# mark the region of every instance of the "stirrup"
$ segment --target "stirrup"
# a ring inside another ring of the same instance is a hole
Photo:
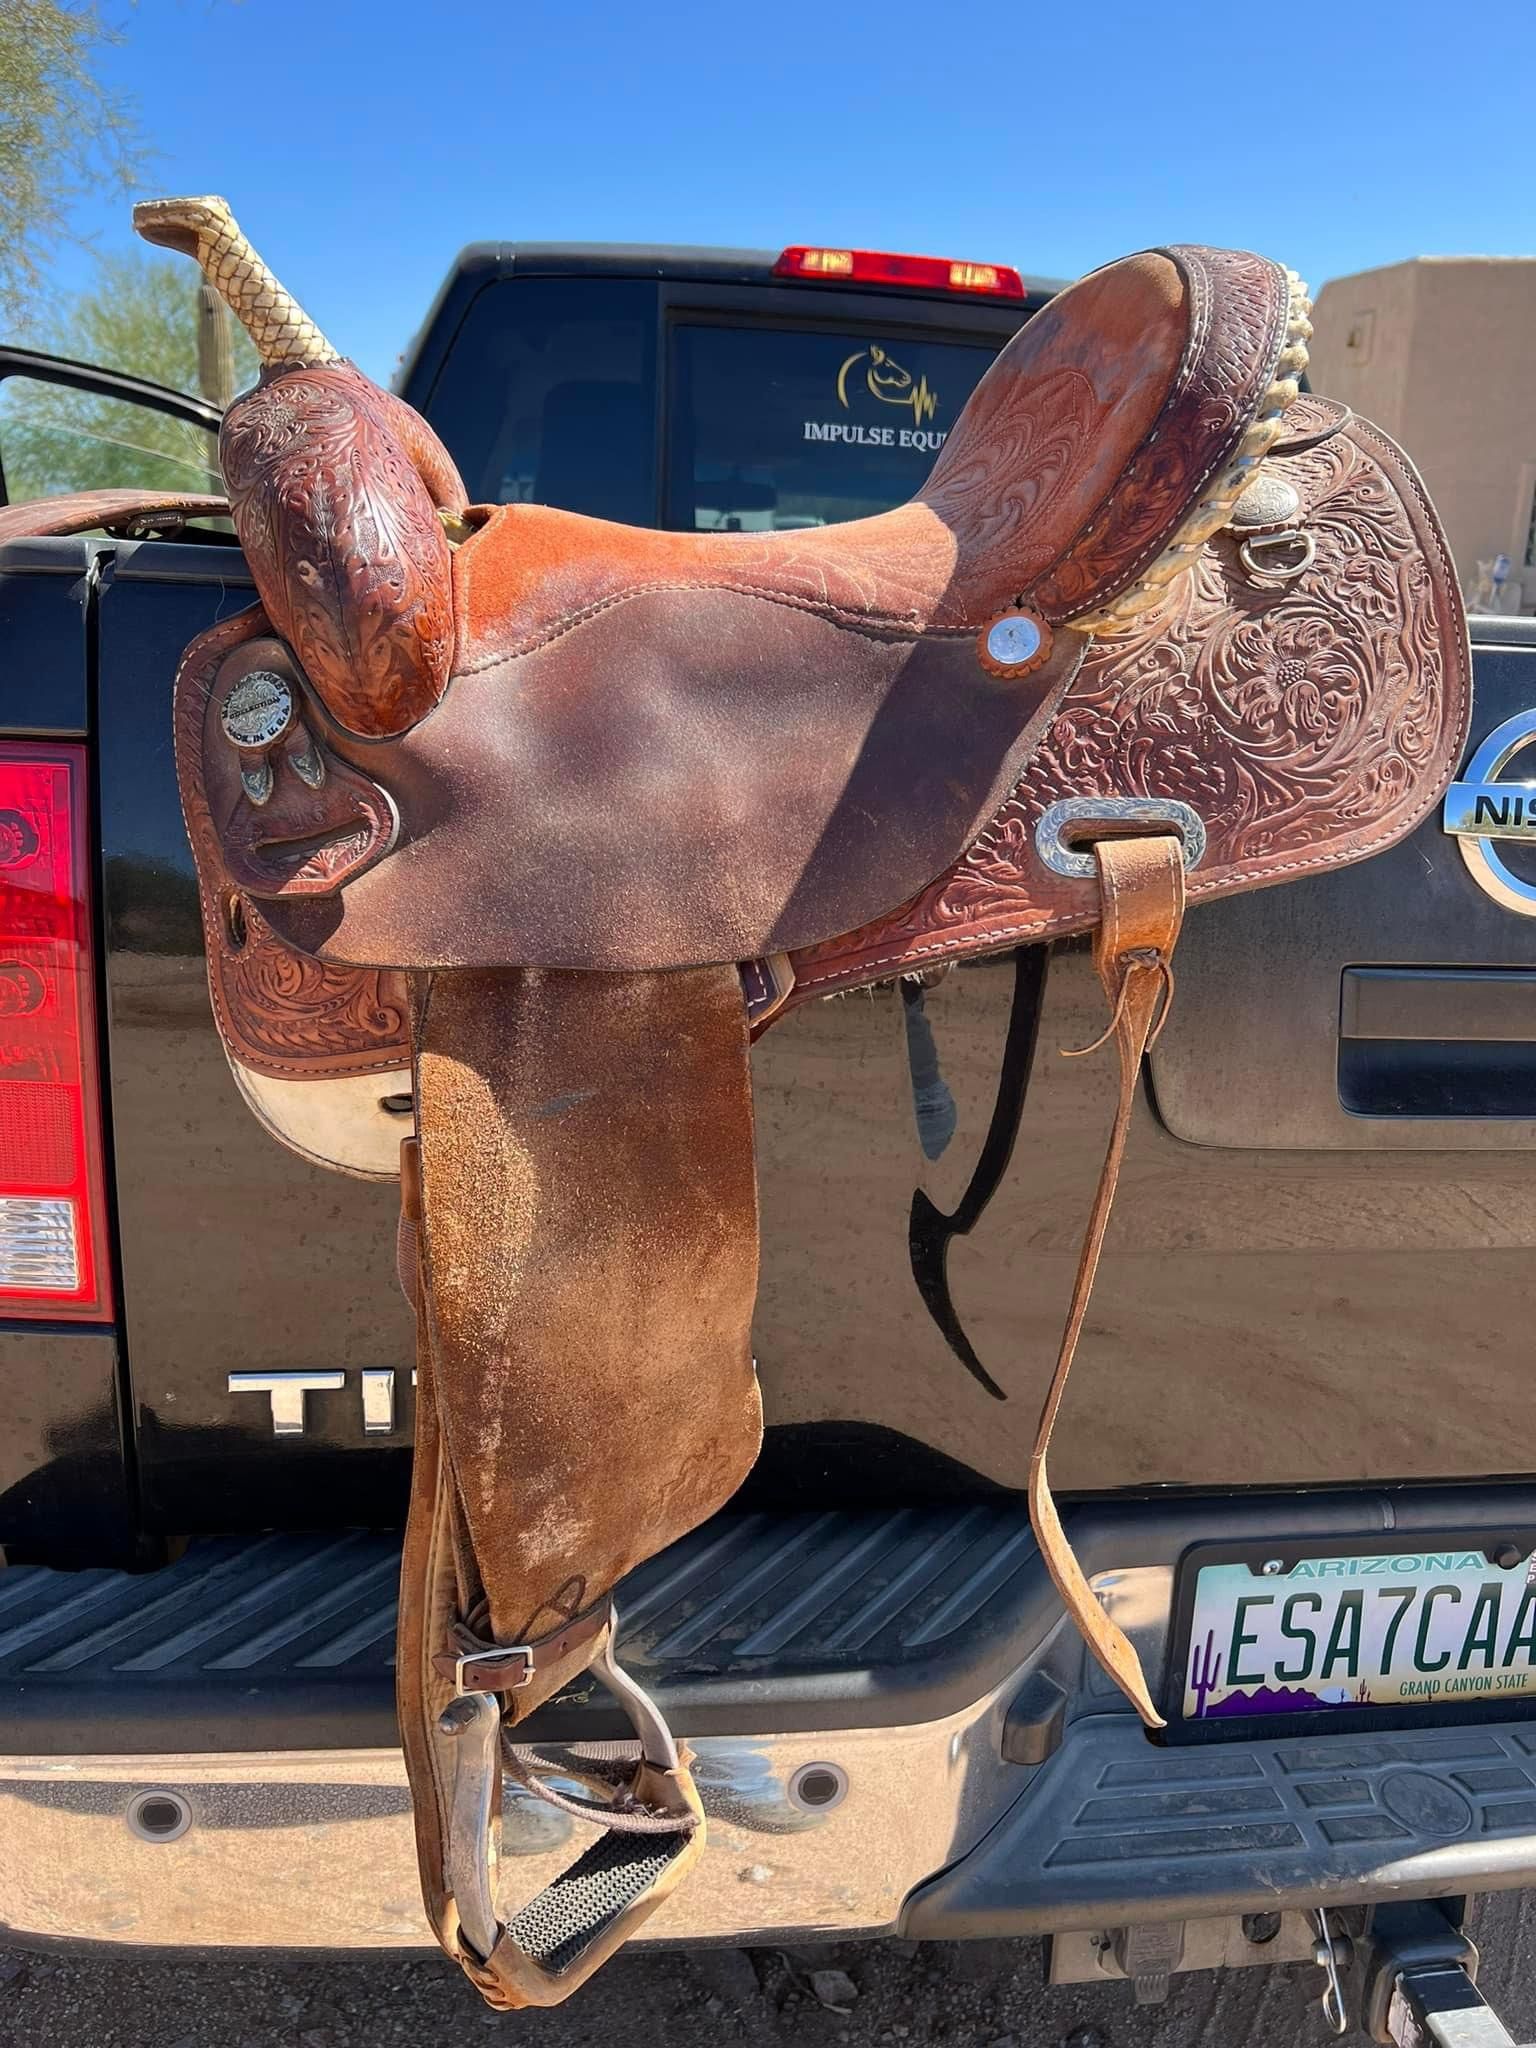
[[[444,1876],[459,1919],[461,1963],[488,1999],[505,2006],[556,2005],[585,1981],[653,1913],[703,1851],[704,1817],[687,1763],[656,1704],[614,1659],[615,1618],[590,1666],[626,1713],[641,1747],[623,1799],[610,1811],[598,1802],[569,1800],[525,1779],[536,1795],[605,1829],[543,1892],[504,1923],[498,1916],[496,1896],[502,1757],[502,1708],[495,1693],[463,1692],[436,1721],[434,1745],[442,1758],[447,1800]]]

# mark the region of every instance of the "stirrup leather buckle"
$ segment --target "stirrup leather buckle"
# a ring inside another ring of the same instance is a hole
[[[490,1693],[484,1682],[471,1683],[467,1675],[472,1666],[480,1673],[494,1673],[496,1677],[496,1692],[520,1690],[532,1684],[536,1667],[535,1653],[530,1645],[479,1647],[455,1655],[453,1659],[452,1680],[456,1696],[463,1697]]]

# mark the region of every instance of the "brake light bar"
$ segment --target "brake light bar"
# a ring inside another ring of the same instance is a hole
[[[891,253],[795,245],[785,248],[773,266],[775,276],[822,281],[882,284],[929,291],[944,291],[1023,299],[1027,294],[1021,275],[1014,267]]]
[[[0,742],[0,1316],[102,1321],[112,1314],[100,1117],[89,888],[85,748],[67,743]]]

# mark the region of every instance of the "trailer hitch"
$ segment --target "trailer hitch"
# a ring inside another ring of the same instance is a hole
[[[1360,1949],[1363,1967],[1361,2025],[1371,2040],[1398,2048],[1521,2048],[1477,1989],[1478,1950],[1472,1941],[1438,1902],[1411,1901],[1376,1907]]]

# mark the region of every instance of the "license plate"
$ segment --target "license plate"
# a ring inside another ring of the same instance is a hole
[[[1374,1728],[1395,1719],[1458,1718],[1469,1708],[1520,1710],[1521,1701],[1536,1706],[1536,1544],[1530,1531],[1502,1535],[1389,1541],[1391,1548],[1333,1541],[1326,1551],[1272,1543],[1268,1552],[1207,1545],[1188,1553],[1181,1567],[1169,1716],[1211,1734],[1236,1722],[1321,1716]]]

